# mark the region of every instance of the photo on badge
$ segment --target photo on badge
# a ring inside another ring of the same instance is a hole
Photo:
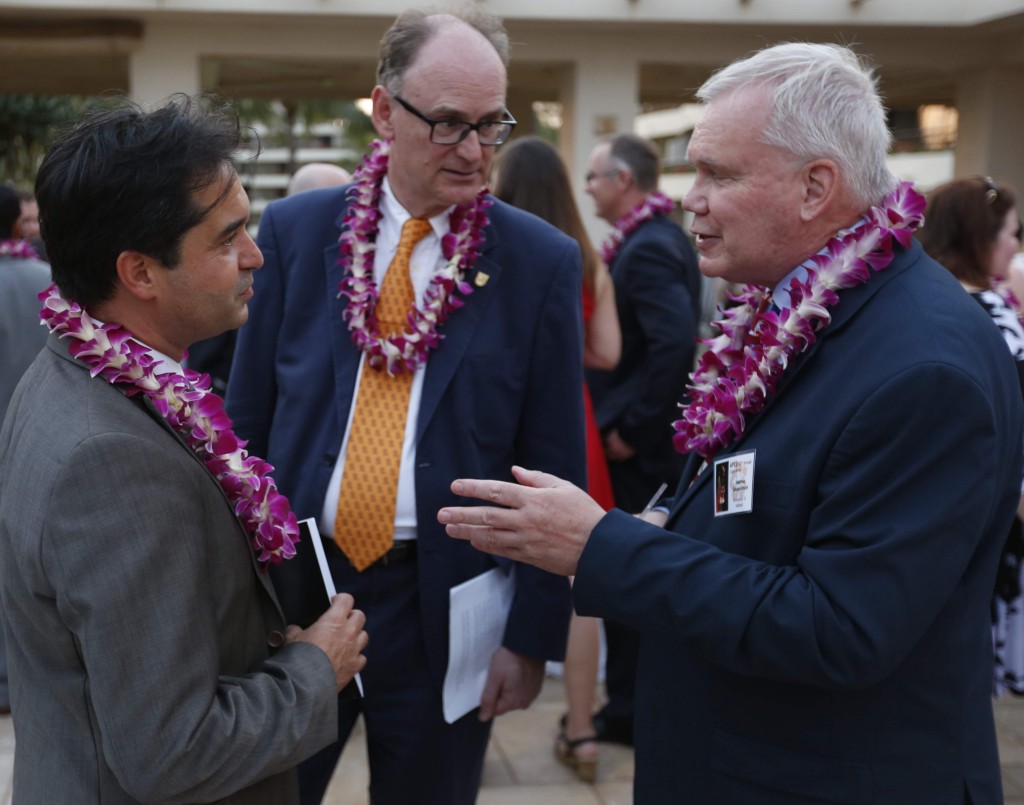
[[[716,517],[733,514],[748,513],[752,511],[753,497],[755,451],[748,451],[716,460],[714,466],[715,489],[714,498],[714,513]]]

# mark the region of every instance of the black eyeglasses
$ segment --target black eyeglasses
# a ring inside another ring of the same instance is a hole
[[[591,171],[586,173],[584,177],[586,184],[589,184],[595,179],[600,177],[609,178],[618,174],[619,170],[609,170],[598,172]]]
[[[406,110],[430,125],[430,139],[434,144],[445,145],[454,145],[464,141],[471,131],[476,131],[481,146],[497,146],[505,142],[518,122],[506,111],[503,120],[476,123],[454,120],[436,120],[428,117],[399,96],[394,94],[393,98]]]

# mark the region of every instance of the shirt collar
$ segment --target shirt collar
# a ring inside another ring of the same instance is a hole
[[[154,360],[153,368],[155,373],[163,374],[168,372],[183,375],[184,370],[182,364],[172,358],[150,346],[133,335],[132,340],[144,347]],[[94,326],[98,328],[104,326],[105,322],[90,316]]]
[[[814,258],[826,251],[824,246],[820,251],[807,259],[784,276],[774,287],[771,292],[771,302],[781,310],[792,308],[792,301],[788,290],[793,280],[798,278],[801,282],[807,279],[808,269],[812,267]],[[834,237],[842,238],[864,226],[867,222],[867,217],[862,217],[850,227],[838,231]]]
[[[399,232],[407,219],[413,217],[401,204],[396,198],[390,184],[389,179],[386,175],[382,183],[381,210],[384,215],[396,222]],[[428,219],[434,233],[440,240],[450,232],[450,213],[454,209],[454,205]]]

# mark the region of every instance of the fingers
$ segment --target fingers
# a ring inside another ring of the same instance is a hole
[[[452,524],[491,529],[508,529],[512,523],[512,511],[496,507],[476,506],[468,507],[445,507],[438,512],[438,522],[447,525]]]
[[[483,693],[481,697],[481,702],[478,715],[479,720],[483,722],[491,720],[495,715],[496,704],[502,687],[501,681],[492,671],[488,675]]]
[[[560,484],[562,480],[555,476],[536,470],[530,470],[516,465],[512,467],[513,477],[522,485],[536,488],[553,487]]]
[[[667,522],[668,516],[667,512],[659,510],[650,510],[645,515],[636,515],[645,522],[663,528]]]
[[[445,525],[445,533],[450,537],[470,542],[477,550],[514,559],[517,559],[521,552],[519,541],[514,532],[505,530],[499,530],[492,527],[466,524],[457,524],[449,523]],[[439,512],[439,521],[443,521]]]
[[[519,485],[501,481],[472,479],[457,479],[451,483],[451,491],[458,496],[475,498],[502,506],[512,507],[519,504],[516,494]]]
[[[353,610],[354,604],[354,597],[347,593],[335,594],[331,601],[331,606],[327,612],[340,620],[346,619]]]
[[[512,473],[518,484],[492,480],[468,479],[456,479],[451,486],[452,492],[460,496],[471,497],[508,507],[519,507],[523,502],[522,487],[535,488],[553,488],[565,485],[567,482],[553,475],[539,471],[527,469],[520,466],[512,466]]]

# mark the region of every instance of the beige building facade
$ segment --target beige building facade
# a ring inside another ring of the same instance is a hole
[[[483,0],[486,6],[504,18],[513,42],[509,106],[527,130],[534,101],[558,102],[561,110],[561,148],[575,178],[583,175],[589,151],[602,135],[633,128],[636,114],[646,108],[684,103],[713,69],[766,44],[795,39],[849,43],[877,65],[888,106],[905,114],[930,103],[956,108],[959,122],[952,168],[953,175],[988,174],[1024,189],[1024,0],[634,0]],[[373,87],[377,45],[382,32],[409,3],[379,0],[0,0],[0,92],[89,94],[120,90],[143,102],[157,101],[172,93],[211,90],[236,98],[364,98]]]

